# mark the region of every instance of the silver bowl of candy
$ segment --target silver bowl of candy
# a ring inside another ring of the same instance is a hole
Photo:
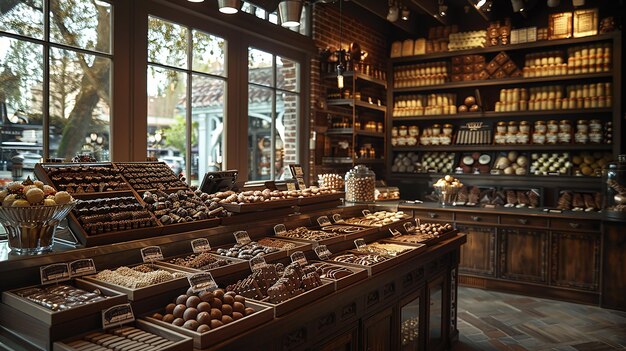
[[[40,182],[28,179],[22,183],[16,182],[10,183],[5,190],[0,191],[0,199],[3,203],[0,207],[0,222],[6,230],[8,238],[8,244],[12,251],[18,254],[37,254],[51,250],[55,233],[58,225],[77,203],[67,192],[57,192],[52,188]]]
[[[461,182],[461,181],[447,174],[446,176],[438,180],[433,186],[434,189],[439,199],[439,202],[442,207],[451,206],[456,200],[459,189],[464,185]]]

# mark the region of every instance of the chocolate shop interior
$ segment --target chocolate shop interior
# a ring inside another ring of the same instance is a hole
[[[602,0],[2,0],[0,8],[0,350],[349,350],[624,349],[626,342],[626,149],[622,59],[623,0]]]

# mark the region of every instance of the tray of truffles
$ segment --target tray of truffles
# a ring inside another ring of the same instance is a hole
[[[189,337],[172,331],[166,328],[139,319],[132,323],[107,330],[95,330],[60,341],[53,343],[53,351],[84,351],[88,350],[113,351],[130,351],[149,350],[172,351],[187,351],[193,349],[193,340]]]
[[[370,276],[378,273],[419,254],[427,249],[426,245],[419,246],[413,245],[405,245],[392,242],[388,242],[383,240],[368,244],[358,249],[350,250],[331,256],[330,261],[341,264],[363,268],[367,270]]]
[[[424,244],[428,246],[432,246],[440,242],[454,237],[458,234],[458,230],[453,228],[453,226],[449,223],[444,223],[424,222],[418,221],[417,225],[413,225],[413,223],[406,224],[399,231],[401,235],[390,237],[387,240],[407,245],[420,245]]]
[[[142,300],[147,298],[177,289],[188,285],[187,277],[189,273],[168,267],[152,264],[140,264],[131,267],[123,266],[113,269],[102,270],[96,274],[85,276],[84,279],[94,283],[127,294],[128,300],[135,301]]]
[[[378,232],[380,228],[376,227],[366,227],[357,225],[353,225],[341,223],[335,223],[317,227],[313,227],[314,229],[330,233],[332,233],[345,236],[343,237],[347,240],[358,238],[374,233]]]
[[[130,186],[137,191],[147,190],[186,189],[188,185],[178,177],[165,162],[143,162],[121,163],[114,163]]]
[[[233,292],[246,298],[260,301],[274,307],[274,313],[276,317],[283,315],[300,307],[324,297],[334,292],[335,286],[334,282],[321,278],[316,269],[310,266],[301,266],[298,262],[294,262],[285,267],[283,264],[267,264],[252,272],[246,277],[226,286],[226,292]]]
[[[146,204],[146,209],[152,212],[163,227],[162,234],[166,234],[203,229],[214,227],[221,223],[221,218],[231,215],[226,209],[215,201],[211,200],[209,195],[197,189],[187,188],[165,192],[160,190],[142,192],[142,201]]]
[[[116,167],[111,163],[84,163],[60,164],[56,163],[48,164],[35,164],[34,172],[37,178],[53,186],[60,191],[66,191],[71,194],[92,193],[110,193],[120,191],[129,191],[130,188]]]
[[[264,237],[255,241],[251,241],[247,243],[237,243],[233,245],[227,245],[215,248],[214,253],[220,256],[245,260],[249,260],[258,256],[263,256],[266,261],[272,261],[287,257],[291,252],[298,251],[303,251],[310,250],[312,246],[310,243],[283,240],[276,238]]]
[[[250,299],[232,291],[227,292],[221,288],[211,291],[203,291],[195,294],[190,288],[185,293],[182,289],[181,294],[164,307],[150,314],[145,319],[149,322],[193,338],[193,349],[204,349],[228,339],[235,337],[243,331],[249,330],[273,319],[274,313],[270,306]]]
[[[246,191],[237,193],[233,191],[219,192],[212,194],[211,200],[216,202],[227,210],[233,212],[239,213],[250,212],[294,206],[298,204],[298,198],[295,193],[292,195],[287,191],[265,189],[263,190]]]
[[[366,269],[356,267],[334,264],[330,262],[318,261],[311,261],[306,265],[313,267],[321,278],[333,281],[335,286],[335,290],[339,290],[344,288],[368,277],[368,273]]]
[[[293,240],[302,240],[310,242],[314,242],[320,245],[328,245],[340,242],[345,239],[345,234],[338,233],[325,231],[317,229],[313,229],[302,226],[290,229],[283,232],[276,234],[277,237],[285,238]]]
[[[102,309],[126,302],[126,296],[119,292],[101,285],[92,283],[81,279],[72,280],[50,285],[34,286],[3,292],[2,297],[2,302],[48,325],[55,325],[93,314],[99,314]]]
[[[602,196],[600,192],[571,190],[561,190],[560,189],[556,207],[561,210],[582,211],[589,212],[596,212],[602,210]]]
[[[334,189],[321,187],[309,187],[302,190],[298,190],[296,194],[298,198],[298,205],[307,205],[326,202],[335,201],[340,199],[345,196],[345,192]]]
[[[410,216],[401,211],[394,212],[388,211],[378,211],[373,213],[368,214],[362,217],[354,217],[345,219],[343,223],[352,225],[356,225],[370,227],[380,227],[398,222],[405,219],[406,219]]]
[[[155,263],[158,265],[168,266],[179,270],[197,274],[198,271],[210,271],[213,277],[218,277],[244,270],[250,265],[247,261],[235,258],[227,257],[208,252],[187,254],[166,258],[162,261]]]
[[[132,192],[112,194],[105,194],[97,196],[76,194],[77,202],[76,207],[72,210],[70,215],[69,226],[84,244],[91,246],[96,241],[100,244],[116,241],[119,236],[123,236],[126,241],[151,236],[157,236],[162,232],[155,218],[138,200]]]

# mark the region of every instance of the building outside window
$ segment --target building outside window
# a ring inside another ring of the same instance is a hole
[[[113,60],[112,41],[112,18],[114,10],[112,3],[105,0],[18,0],[4,3],[0,17],[0,181],[24,178],[32,173],[35,164],[45,158],[70,159],[78,154],[87,154],[100,161],[110,160],[109,149],[112,97],[111,93]]]

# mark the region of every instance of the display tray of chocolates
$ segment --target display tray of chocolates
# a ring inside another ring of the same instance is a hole
[[[311,249],[311,243],[298,242],[287,240],[282,240],[275,238],[264,237],[244,244],[240,243],[226,245],[214,248],[212,252],[220,256],[231,258],[235,258],[243,260],[250,260],[255,257],[263,256],[266,261],[272,261],[287,257],[291,252],[298,251],[305,251]]]
[[[345,240],[345,234],[332,232],[324,231],[317,229],[308,228],[303,226],[299,226],[288,230],[284,232],[276,234],[277,237],[301,241],[314,242],[320,245],[328,245],[340,242]]]
[[[378,211],[373,213],[370,213],[362,217],[354,217],[345,219],[343,223],[351,225],[356,225],[370,227],[380,227],[392,224],[405,219],[409,218],[410,216],[401,211],[394,212],[388,211]]]
[[[464,185],[457,193],[456,199],[453,203],[453,206],[459,206],[474,207],[478,206],[482,203],[489,200],[489,195],[495,192],[495,187],[490,187],[468,186]]]
[[[195,293],[190,289],[180,290],[181,294],[164,307],[149,314],[145,319],[149,322],[193,338],[193,349],[204,349],[237,336],[244,331],[249,330],[272,320],[274,316],[273,310],[269,305],[244,297],[233,292],[228,293],[223,289]]]
[[[56,325],[91,315],[99,314],[102,309],[126,302],[126,295],[102,285],[96,284],[80,279],[71,280],[42,286],[34,286],[3,292],[2,297],[2,302],[29,316],[33,317],[48,326]]]
[[[146,263],[128,267],[122,266],[115,269],[102,270],[96,274],[85,276],[84,279],[94,283],[126,294],[129,300],[134,301],[143,300],[150,297],[172,291],[188,285],[187,277],[190,273],[169,267],[153,264]]]
[[[426,245],[419,246],[413,245],[404,245],[393,242],[388,242],[384,240],[368,244],[359,250],[355,249],[345,251],[341,253],[331,256],[330,261],[334,263],[362,268],[366,269],[371,276],[396,265],[418,255],[427,249]]]
[[[389,237],[387,240],[405,245],[416,245],[420,246],[424,244],[428,246],[432,246],[440,242],[454,237],[458,234],[458,230],[453,228],[452,224],[446,223],[437,223],[423,222],[419,221],[417,225],[405,226],[398,231],[402,234],[401,235]]]
[[[308,196],[302,196],[298,198],[298,205],[308,205],[326,202],[336,201],[345,197],[345,192],[332,189],[319,188],[317,193],[313,193],[312,195]]]
[[[248,270],[245,277],[235,281],[226,282],[226,292],[233,292],[246,298],[260,301],[274,307],[274,315],[278,317],[326,296],[334,292],[335,286],[333,281],[322,279],[315,268],[301,265],[297,261],[285,266],[281,263],[275,264],[267,264],[258,268],[253,272]]]
[[[307,265],[314,267],[321,278],[333,281],[335,286],[335,290],[339,290],[344,288],[368,277],[368,273],[366,269],[355,267],[340,265],[329,262],[321,261],[311,261]]]
[[[130,188],[122,176],[119,170],[111,163],[90,163],[68,164],[42,163],[44,164],[36,164],[34,172],[38,179],[44,181],[44,183],[52,185],[59,191],[66,191],[71,194],[94,193],[108,193],[120,191],[129,191]]]
[[[297,205],[299,199],[295,196],[287,197],[289,196],[287,191],[264,189],[265,190],[246,191],[238,193],[232,191],[220,192],[213,194],[211,200],[216,202],[227,210],[233,212],[241,213],[248,212],[252,212],[277,208],[290,207]]]
[[[247,261],[235,258],[226,257],[208,252],[203,252],[201,253],[197,253],[187,254],[166,258],[162,261],[157,262],[156,264],[171,267],[183,271],[194,273],[201,271],[210,271],[213,277],[218,277],[244,270],[250,265]]]
[[[313,229],[320,230],[325,232],[332,233],[340,235],[344,235],[345,240],[348,240],[361,237],[378,232],[380,228],[376,227],[368,227],[337,223],[316,227],[311,228]]]
[[[167,351],[187,351],[193,349],[193,342],[192,338],[186,336],[172,331],[166,328],[138,319],[135,322],[107,330],[95,330],[57,342],[53,343],[53,350],[58,351],[107,350],[116,351],[154,350]]]
[[[143,162],[121,163],[114,163],[130,186],[136,191],[156,189],[159,190],[172,189],[186,189],[188,185],[177,176],[165,162]]]

